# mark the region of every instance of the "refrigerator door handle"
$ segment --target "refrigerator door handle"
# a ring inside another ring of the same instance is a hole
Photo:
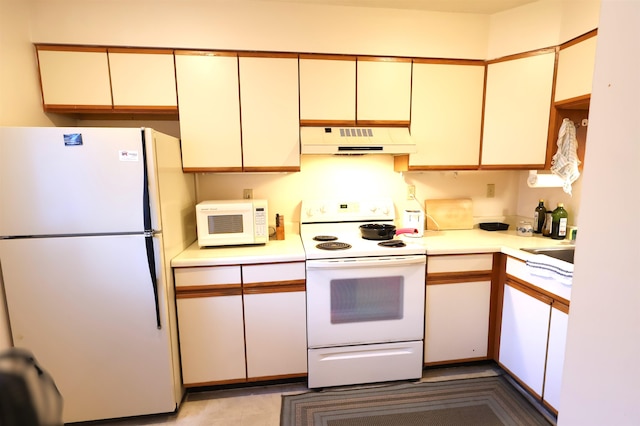
[[[142,150],[143,164],[143,196],[144,232],[147,258],[154,296],[156,316],[157,328],[161,329],[160,309],[158,291],[158,282],[155,267],[156,264],[153,243],[153,236],[151,218],[151,212],[149,188],[145,133],[144,128],[141,131]]]
[[[155,267],[155,257],[153,243],[153,236],[145,236],[145,241],[147,256],[149,270],[152,283],[155,303],[156,319],[158,329],[162,328],[161,324],[160,313],[159,299],[158,292],[158,282]]]

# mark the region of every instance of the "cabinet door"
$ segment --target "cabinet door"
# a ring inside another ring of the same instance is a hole
[[[461,65],[430,63],[413,63],[413,73],[411,106],[411,135],[417,146],[417,153],[409,155],[409,168],[413,170],[423,168],[456,166],[464,168],[477,168],[479,163],[482,111],[484,88],[484,63]]]
[[[178,325],[183,381],[186,386],[195,386],[220,382],[246,381],[245,352],[241,279],[241,270],[239,266],[218,266],[212,267],[174,268],[176,290]]]
[[[464,282],[447,284],[427,285],[426,292],[426,304],[425,363],[482,358],[487,357],[490,307],[491,281],[484,282]]]
[[[192,52],[180,51],[175,54],[177,83],[179,102],[183,168],[187,171],[242,171],[242,155],[238,69],[238,61],[236,53]]]
[[[566,343],[568,320],[568,314],[554,307],[551,311],[551,317],[549,333],[549,338],[543,400],[557,411],[559,408],[561,384],[564,361]]]
[[[45,111],[61,111],[112,110],[112,103],[108,60],[106,48],[88,48],[56,46],[37,46],[37,52],[44,107]]]
[[[501,332],[499,359],[500,364],[519,379],[526,386],[538,395],[542,395],[546,355],[549,322],[551,307],[550,301],[543,301],[507,284],[504,288],[504,293]]]
[[[276,376],[301,375],[307,372],[306,320],[305,271],[304,262],[243,266],[243,283],[248,378],[267,378]]]
[[[182,298],[178,295],[177,306],[183,381],[186,386],[193,385],[200,385],[214,382],[242,380],[246,379],[242,300],[242,296],[231,296]]]
[[[411,74],[412,64],[410,59],[395,59],[358,57],[357,66],[357,120],[370,121],[396,121],[409,122],[411,118],[410,112],[411,104]]]
[[[177,112],[177,101],[173,50],[167,50],[119,49],[111,47],[108,52],[113,97],[114,109],[137,111],[166,112]]]
[[[355,124],[356,98],[356,62],[355,57],[332,57],[326,59],[307,57],[300,57],[300,121],[346,121]]]
[[[554,50],[549,52],[527,57],[488,64],[487,70],[485,112],[481,162],[482,166],[495,166],[515,168],[543,167],[545,163],[555,57]]]
[[[595,36],[565,48],[561,48],[558,59],[558,64],[555,91],[555,101],[557,102],[591,94],[593,75],[595,63],[596,38]]]
[[[245,171],[300,171],[299,116],[298,67],[298,57],[239,57],[239,64],[242,134],[243,163]]]

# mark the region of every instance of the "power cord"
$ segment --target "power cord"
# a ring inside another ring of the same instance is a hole
[[[409,194],[410,198],[414,201],[415,201],[418,206],[420,211],[424,214],[426,218],[430,219],[436,226],[437,227],[436,231],[441,231],[440,226],[436,220],[423,209],[421,204],[417,199],[414,194]]]

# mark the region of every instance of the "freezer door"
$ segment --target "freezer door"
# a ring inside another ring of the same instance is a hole
[[[23,128],[1,127],[0,132],[0,236],[88,234],[120,232],[143,232],[143,189],[144,185],[142,140],[140,128]]]
[[[150,281],[143,235],[0,240],[0,259],[14,345],[31,350],[40,362],[52,375],[64,398],[64,422],[74,422],[175,411],[177,403],[170,334],[175,332],[175,326],[168,326],[168,306],[166,290],[160,273],[159,297],[162,328],[157,328],[153,288]]]

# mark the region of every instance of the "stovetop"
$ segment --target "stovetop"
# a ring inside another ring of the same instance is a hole
[[[376,200],[303,200],[301,208],[301,222],[300,233],[307,259],[325,259],[359,257],[387,256],[425,254],[426,251],[420,240],[403,234],[387,240],[369,240],[362,238],[359,226],[366,223],[394,224],[395,210],[392,200],[388,199]],[[324,249],[323,244],[334,249]],[[320,237],[318,242],[315,237]]]

